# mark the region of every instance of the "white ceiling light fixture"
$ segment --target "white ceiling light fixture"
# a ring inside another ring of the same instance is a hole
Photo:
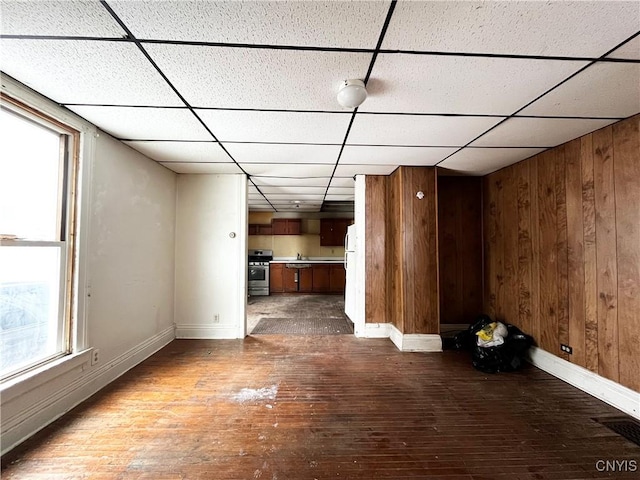
[[[361,105],[367,97],[367,93],[364,82],[358,79],[348,79],[343,82],[338,92],[337,99],[339,104],[346,108],[355,108]]]

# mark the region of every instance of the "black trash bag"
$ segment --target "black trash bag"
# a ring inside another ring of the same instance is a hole
[[[491,318],[488,315],[482,314],[475,318],[477,319],[469,326],[469,328],[455,335],[453,339],[453,348],[457,350],[472,350],[476,345],[476,333],[481,330],[488,324],[492,322]]]
[[[533,343],[533,338],[512,325],[506,324],[508,334],[503,344],[498,346],[484,347],[476,345],[473,349],[472,356],[472,363],[475,368],[486,373],[493,373],[514,371],[520,368],[523,363],[523,358],[526,352]]]

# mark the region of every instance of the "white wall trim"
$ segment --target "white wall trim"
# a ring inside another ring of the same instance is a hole
[[[391,325],[390,339],[400,351],[417,352],[442,352],[442,340],[439,334],[403,334],[393,325]]]
[[[389,338],[391,333],[391,323],[364,323],[364,331],[358,331],[356,328],[355,336],[362,338]]]
[[[11,406],[12,400],[3,403],[2,432],[2,455],[7,452],[78,405],[116,379],[171,342],[175,337],[175,327],[172,325],[112,360],[91,369],[88,361],[78,366],[78,375],[62,387],[54,390],[49,388],[46,395],[40,395],[40,400],[26,409],[20,409],[18,405]],[[33,389],[47,388],[46,384]],[[20,400],[19,396],[13,399],[16,403]],[[18,410],[15,414],[11,415],[11,410]]]
[[[640,393],[634,391],[617,383],[596,374],[580,366],[571,363],[563,359],[537,347],[531,347],[529,351],[529,360],[533,365],[558,378],[591,395],[609,404],[627,414],[640,420]]]
[[[244,335],[238,336],[240,334],[237,325],[213,325],[191,324],[180,324],[176,326],[176,338],[181,339],[229,339],[244,338]]]

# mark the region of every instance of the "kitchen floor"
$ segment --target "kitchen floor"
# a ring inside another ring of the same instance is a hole
[[[249,297],[247,304],[247,334],[251,333],[261,318],[344,318],[344,297],[340,295],[296,294],[280,294],[278,295]]]

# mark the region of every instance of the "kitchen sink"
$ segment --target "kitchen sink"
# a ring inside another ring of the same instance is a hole
[[[298,263],[288,263],[284,266],[287,268],[301,269],[302,268],[310,268],[311,266],[310,264]]]

